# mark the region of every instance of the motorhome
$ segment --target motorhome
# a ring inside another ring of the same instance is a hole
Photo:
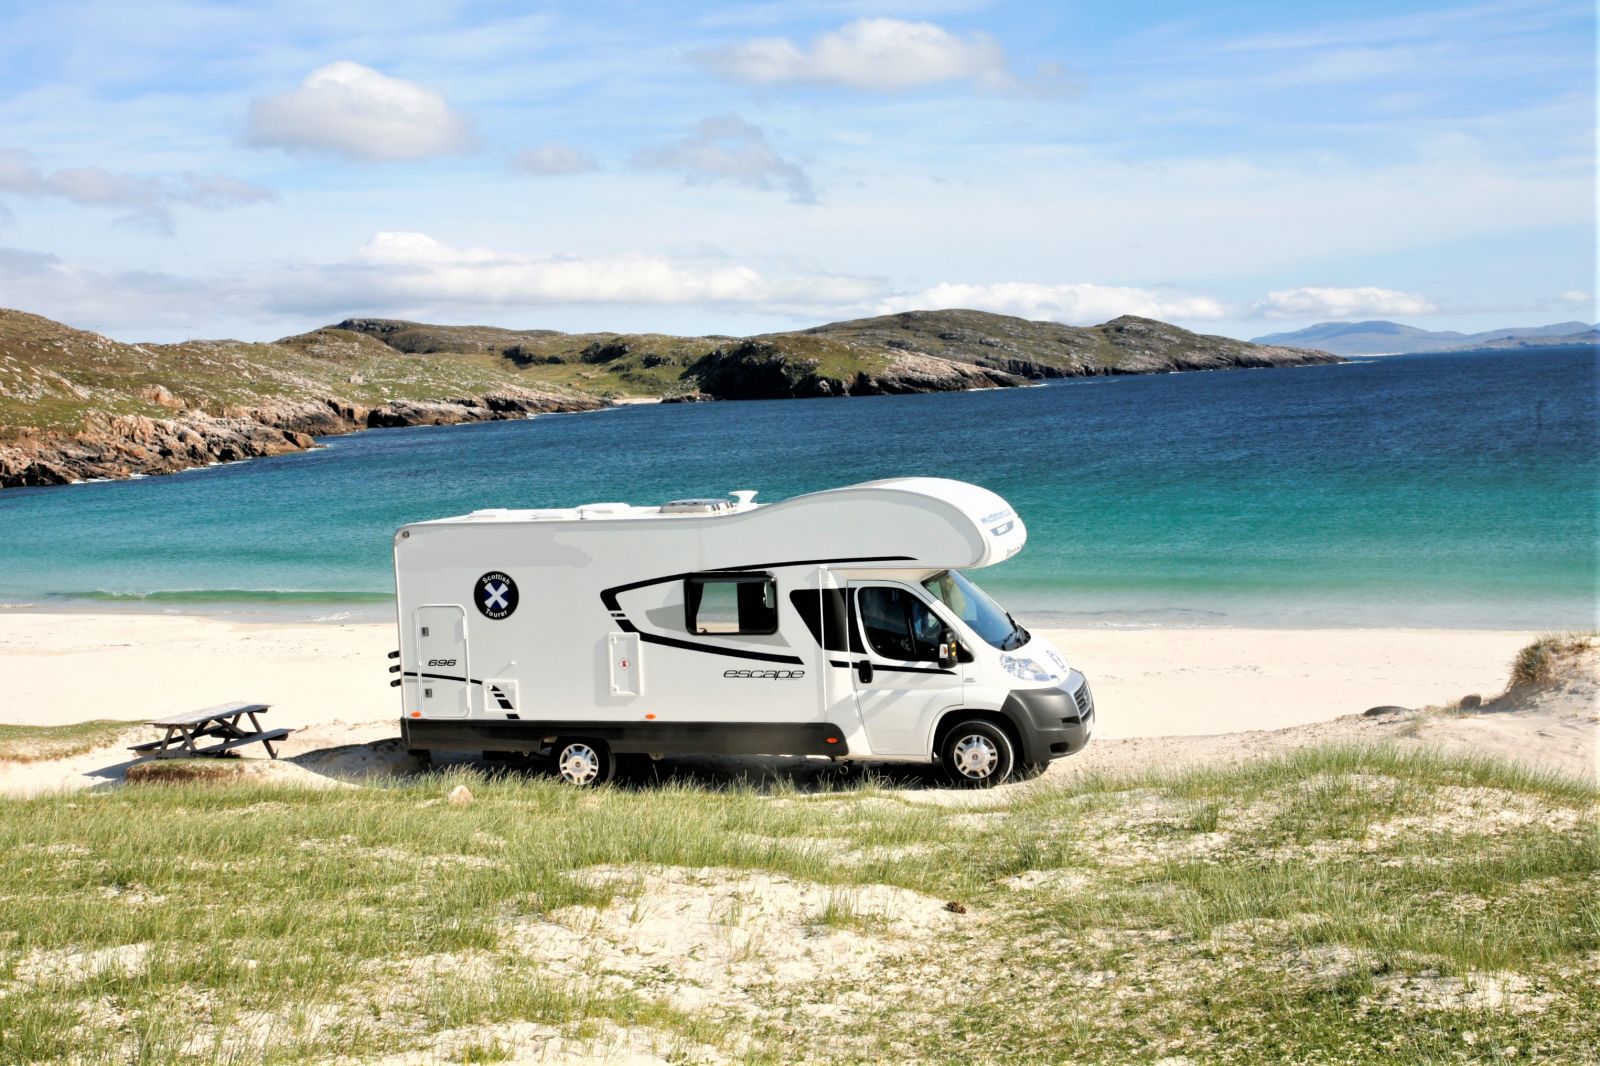
[[[416,754],[445,750],[551,758],[559,776],[578,786],[609,779],[619,758],[681,754],[817,755],[841,762],[938,762],[954,783],[982,787],[1037,773],[1051,760],[1078,751],[1090,737],[1096,713],[1089,684],[1059,650],[1021,626],[968,575],[1018,554],[1026,540],[1025,524],[1003,498],[979,486],[937,477],[867,482],[758,505],[753,491],[646,506],[604,502],[551,510],[494,509],[404,526],[393,540],[399,625],[398,675],[405,743]]]

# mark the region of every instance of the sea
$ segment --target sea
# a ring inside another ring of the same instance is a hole
[[[558,507],[605,500],[645,504],[753,488],[760,503],[865,480],[919,474],[978,482],[1007,498],[1029,526],[1028,546],[1015,559],[972,575],[1027,623],[1066,626],[1583,628],[1596,625],[1600,460],[1596,348],[1369,357],[1329,366],[1057,380],[1026,389],[884,397],[643,406],[472,425],[381,430],[324,439],[315,451],[160,476],[53,488],[0,490],[0,603],[14,609],[130,610],[332,622],[393,618],[390,538],[400,524],[488,507]]]

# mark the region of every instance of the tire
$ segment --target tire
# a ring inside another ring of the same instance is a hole
[[[586,738],[561,738],[552,747],[555,775],[567,784],[584,788],[597,787],[611,780],[615,772],[615,758],[603,741]]]
[[[956,786],[977,788],[992,787],[1010,778],[1017,763],[1014,743],[1006,732],[992,722],[981,720],[968,720],[960,723],[946,733],[940,749],[940,761],[945,773]]]

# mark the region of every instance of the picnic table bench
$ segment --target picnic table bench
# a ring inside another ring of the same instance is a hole
[[[273,760],[278,756],[272,744],[287,737],[293,730],[288,728],[263,729],[258,716],[268,711],[269,705],[258,703],[234,702],[151,721],[147,724],[166,730],[161,739],[130,746],[131,751],[149,754],[156,758],[166,758],[220,755],[230,750],[253,743],[262,743]],[[217,738],[218,742],[197,748],[196,743],[207,738]],[[243,718],[249,719],[248,728],[240,723]]]

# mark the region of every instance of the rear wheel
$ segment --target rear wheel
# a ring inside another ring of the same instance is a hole
[[[946,734],[941,749],[941,763],[947,775],[958,785],[965,787],[991,787],[1004,781],[1011,775],[1016,763],[1015,747],[1009,736],[998,725],[982,720],[968,720],[960,723]]]
[[[595,787],[605,783],[611,779],[615,770],[615,759],[604,742],[585,738],[563,738],[554,745],[556,775],[563,781],[577,787]]]

